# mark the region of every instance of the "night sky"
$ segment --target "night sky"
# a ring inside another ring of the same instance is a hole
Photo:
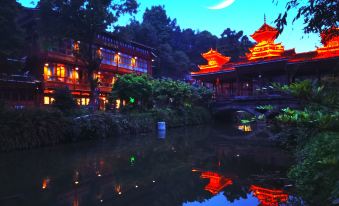
[[[218,36],[228,27],[238,31],[243,30],[245,35],[250,35],[262,25],[264,21],[264,14],[266,14],[268,24],[274,25],[274,21],[280,12],[285,11],[285,4],[286,0],[282,1],[280,0],[278,4],[272,3],[272,0],[235,0],[233,4],[223,9],[217,10],[208,9],[208,7],[214,6],[225,0],[139,0],[140,5],[139,12],[136,16],[136,19],[141,20],[144,9],[153,5],[164,5],[168,15],[172,18],[176,18],[178,25],[182,28],[190,28],[202,31],[207,30]],[[321,46],[319,34],[303,34],[303,21],[302,19],[292,25],[290,20],[289,24],[276,41],[277,43],[282,42],[286,49],[295,48],[297,52],[302,52],[315,50],[316,46]],[[18,0],[25,6],[33,7],[32,0]],[[130,17],[124,16],[117,24],[124,25],[129,22]],[[294,15],[297,11],[291,11],[290,16]]]

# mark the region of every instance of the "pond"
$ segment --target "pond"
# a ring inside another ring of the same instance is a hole
[[[0,206],[36,205],[65,206],[108,205],[183,206],[234,206],[279,205],[294,200],[293,190],[291,183],[286,177],[286,172],[293,162],[293,158],[290,153],[277,147],[269,132],[256,130],[249,125],[238,125],[230,128],[211,126],[169,130],[167,133],[147,134],[72,144],[33,150],[0,154]]]

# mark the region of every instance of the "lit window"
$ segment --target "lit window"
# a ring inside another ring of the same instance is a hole
[[[49,66],[50,65],[46,63],[44,66],[44,79],[46,80],[50,78],[52,74],[51,69]]]
[[[65,77],[66,69],[65,71],[65,66],[63,65],[58,64],[57,66],[56,73],[57,76],[60,81],[63,81]]]
[[[136,58],[132,58],[131,61],[131,65],[132,67],[136,67],[137,63],[137,59]]]
[[[78,105],[81,105],[81,99],[77,98],[76,101]]]
[[[49,105],[50,103],[50,98],[47,96],[45,96],[44,99],[44,103],[45,105]]]
[[[116,109],[119,109],[121,105],[121,101],[120,100],[116,100]]]

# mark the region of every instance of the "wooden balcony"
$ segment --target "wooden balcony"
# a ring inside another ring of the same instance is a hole
[[[46,78],[44,81],[44,88],[47,89],[56,89],[66,87],[68,87],[69,90],[74,91],[80,91],[89,92],[90,90],[90,85],[87,83],[86,82],[72,79],[63,77],[58,77],[53,76]]]
[[[81,81],[67,78],[53,77],[49,77],[48,79],[44,81],[44,88],[47,89],[52,89],[52,90],[65,87],[68,87],[69,90],[73,91],[90,92],[90,85],[85,81]],[[112,90],[113,85],[111,83],[105,82],[100,82],[99,86],[100,92],[105,93],[110,93]]]

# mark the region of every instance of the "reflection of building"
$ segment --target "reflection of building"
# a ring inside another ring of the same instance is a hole
[[[27,47],[27,54],[26,69],[29,70],[31,75],[41,82],[42,89],[38,103],[47,105],[52,103],[55,90],[62,87],[68,87],[77,101],[79,105],[88,105],[90,93],[90,78],[86,66],[88,63],[77,55],[82,48],[81,47],[87,45],[82,42],[71,40],[64,40],[53,44],[46,47],[42,41],[44,37],[37,33],[38,17],[38,10],[25,8],[18,20],[18,21],[28,34],[26,39]],[[93,78],[98,80],[100,106],[103,107],[112,88],[113,83],[116,81],[116,75],[121,74],[135,73],[142,74],[152,74],[153,49],[137,43],[123,40],[116,37],[109,33],[104,33],[97,36],[93,51],[95,55],[101,62],[100,68],[94,72]],[[14,93],[13,96],[18,96]]]
[[[257,197],[260,202],[262,206],[277,206],[280,204],[278,203],[283,203],[287,202],[288,198],[288,194],[285,193],[281,190],[272,189],[268,189],[261,187],[257,187],[259,186],[252,185],[250,188],[251,192],[252,191],[254,196]]]
[[[234,183],[233,182],[232,180],[221,175],[217,173],[209,171],[202,172],[202,173],[200,177],[204,179],[209,179],[209,183],[205,186],[205,190],[210,192],[214,195],[219,193],[221,190],[230,185]]]
[[[240,131],[247,132],[252,132],[252,128],[251,125],[239,125],[238,128]]]
[[[302,53],[296,53],[294,49],[286,50],[281,43],[275,43],[278,34],[278,30],[269,25],[265,22],[251,37],[257,42],[254,47],[249,49],[249,53],[236,62],[229,62],[230,58],[223,55],[211,49],[209,52],[202,54],[203,58],[207,60],[208,65],[200,66],[200,71],[191,73],[192,77],[197,81],[211,88],[213,88],[217,97],[227,98],[237,96],[255,96],[273,94],[270,86],[272,82],[277,82],[285,84],[293,82],[298,78],[303,79],[307,78],[312,79],[321,79],[322,76],[329,74],[335,74],[339,61],[339,36],[332,35],[335,28],[321,34],[324,44],[324,46],[314,51]]]

